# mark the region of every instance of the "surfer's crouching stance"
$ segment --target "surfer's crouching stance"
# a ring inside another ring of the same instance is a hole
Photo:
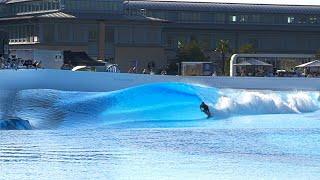
[[[203,101],[200,106],[200,110],[205,113],[208,117],[209,119],[211,117],[211,113],[210,112],[208,104],[207,106]]]

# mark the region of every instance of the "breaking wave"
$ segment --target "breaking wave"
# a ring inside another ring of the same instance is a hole
[[[212,119],[221,119],[232,116],[246,115],[275,114],[305,113],[319,110],[319,92],[286,92],[264,91],[234,90],[230,89],[224,90],[220,90],[215,88],[179,83],[160,83],[130,88],[118,91],[102,93],[72,92],[67,92],[52,90],[26,90],[14,92],[15,91],[0,91],[0,119],[5,119],[8,117],[16,117],[29,121],[33,128],[37,129],[69,127],[93,127],[110,125],[129,122],[146,122],[161,121],[165,122],[172,121],[190,121],[206,119],[206,116],[200,111],[199,106],[202,101],[206,102],[209,106],[214,115]]]

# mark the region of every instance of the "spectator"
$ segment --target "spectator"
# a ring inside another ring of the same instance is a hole
[[[148,74],[147,69],[143,69],[142,74]]]
[[[167,72],[164,68],[161,72],[161,75],[167,75]]]
[[[155,71],[154,73],[153,68],[151,68],[150,73],[150,75],[155,75]]]

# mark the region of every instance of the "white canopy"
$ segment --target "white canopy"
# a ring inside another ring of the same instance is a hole
[[[296,68],[300,68],[315,67],[320,67],[320,60],[317,60],[310,62],[296,66]]]
[[[236,66],[272,66],[272,65],[256,59],[251,59],[247,60],[237,64],[233,64]]]
[[[81,69],[88,67],[86,66],[77,66],[73,68],[72,71],[77,71]]]

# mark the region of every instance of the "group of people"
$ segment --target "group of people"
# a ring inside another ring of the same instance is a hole
[[[306,77],[311,78],[319,78],[320,76],[320,72],[312,72],[314,73],[309,73],[305,75]]]
[[[2,57],[0,57],[0,69],[20,69],[24,68],[29,69],[34,69],[41,68],[41,61],[27,60],[23,60],[19,58],[12,58],[6,59]]]
[[[141,72],[141,74],[146,74],[155,75],[156,73],[153,68],[147,69],[148,68],[144,68]],[[129,69],[128,73],[139,73],[136,67],[134,66]],[[167,75],[167,71],[164,69],[162,69],[160,73],[162,75]]]
[[[252,71],[244,70],[246,69],[241,69],[240,74],[240,76],[244,77],[247,76],[262,77],[268,76],[272,76],[273,74],[274,73],[268,72],[262,69],[257,69]]]

